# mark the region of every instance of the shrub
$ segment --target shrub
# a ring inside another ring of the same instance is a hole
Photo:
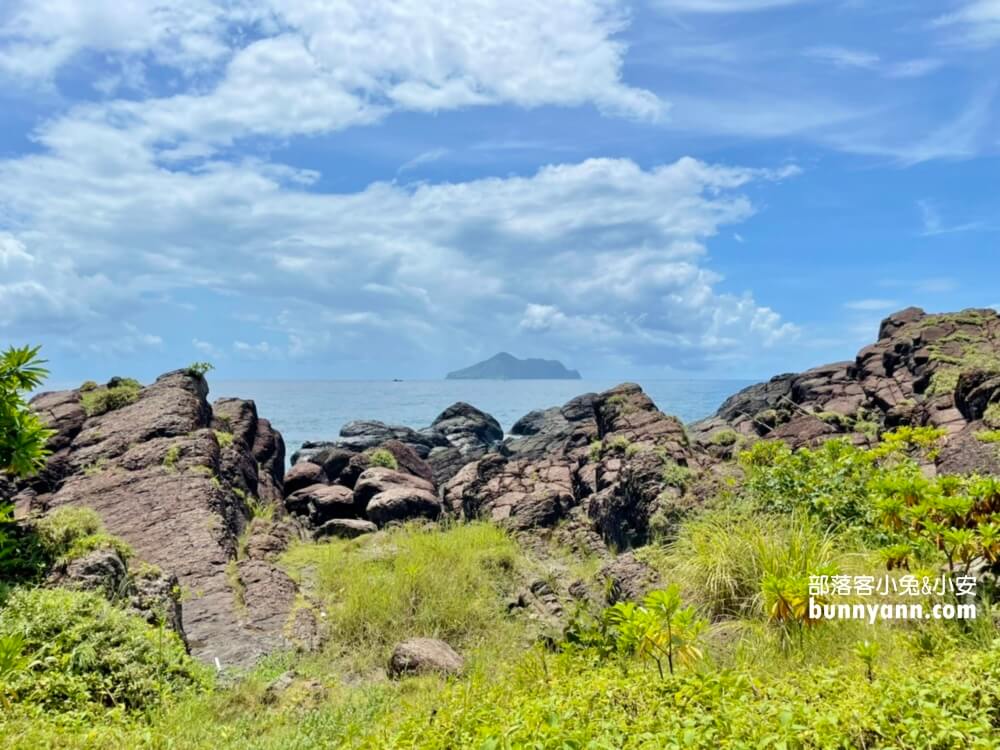
[[[692,472],[688,467],[680,465],[670,458],[665,458],[661,476],[664,484],[681,490],[685,490],[692,477]]]
[[[983,416],[983,421],[987,427],[997,430],[1000,430],[1000,401],[989,405],[986,409]]]
[[[588,456],[591,462],[599,462],[603,456],[604,448],[604,443],[600,440],[595,440],[590,443]]]
[[[88,536],[102,533],[105,529],[99,516],[94,510],[85,507],[65,506],[53,511],[36,522],[35,529],[41,543],[53,559],[63,556],[80,540]]]
[[[373,451],[369,454],[369,466],[382,467],[394,470],[398,470],[398,463],[396,458],[388,449],[380,448]]]
[[[36,415],[31,412],[25,400],[25,395],[40,385],[48,374],[38,356],[39,349],[28,347],[16,348],[12,347],[0,354],[0,473],[8,473],[18,476],[30,476],[43,466],[47,455],[46,444],[53,432],[45,427]],[[0,507],[0,522],[9,512]]]
[[[82,393],[81,398],[82,407],[88,416],[96,416],[128,406],[138,400],[142,387],[138,381],[128,378],[115,378],[107,385]]]
[[[91,380],[87,380],[82,383],[79,387],[79,391],[86,392],[96,390],[99,386],[95,381]]]
[[[185,369],[186,373],[192,376],[199,377],[204,377],[209,372],[215,369],[211,363],[207,362],[194,362]]]
[[[709,443],[717,446],[728,447],[736,444],[739,440],[739,436],[734,430],[728,429],[724,429],[713,433],[709,439]]]
[[[187,656],[183,644],[175,633],[169,629],[152,627],[139,617],[128,615],[97,594],[61,589],[26,588],[13,592],[0,612],[0,638],[15,636],[21,639],[21,656],[33,665],[29,668],[23,668],[7,679],[7,689],[18,701],[58,712],[116,706],[132,711],[154,707],[166,692],[204,683],[203,670]]]
[[[983,430],[975,433],[975,438],[981,442],[988,443],[1000,443],[1000,430]]]
[[[664,549],[648,548],[640,553],[659,570],[664,578],[680,583],[686,599],[696,604],[700,610],[713,619],[740,616],[758,617],[764,614],[761,585],[766,577],[801,580],[828,570],[836,557],[832,538],[820,530],[813,521],[803,514],[786,516],[756,514],[737,508],[707,512],[683,524],[674,542]]]

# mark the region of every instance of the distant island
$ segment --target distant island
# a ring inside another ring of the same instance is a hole
[[[560,361],[531,358],[521,360],[508,353],[501,352],[490,358],[466,368],[447,373],[446,379],[568,379],[578,380],[582,377],[578,371],[567,369]]]

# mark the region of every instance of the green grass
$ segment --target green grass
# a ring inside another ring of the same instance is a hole
[[[96,416],[125,407],[137,401],[142,388],[141,384],[136,380],[128,378],[117,380],[117,384],[111,387],[103,386],[89,389],[81,393],[81,404],[87,416]]]
[[[523,635],[523,625],[508,615],[505,601],[516,590],[526,562],[516,543],[501,530],[487,523],[456,525],[441,531],[412,526],[386,534],[369,535],[353,540],[333,540],[325,544],[303,544],[293,548],[282,558],[283,566],[324,604],[331,633],[331,641],[351,669],[361,673],[384,665],[394,644],[411,636],[443,638],[461,652],[480,651],[497,655],[515,649]]]
[[[731,617],[757,618],[762,616],[761,581],[768,575],[779,577],[801,577],[818,572],[835,562],[837,555],[832,537],[805,515],[784,516],[756,513],[740,507],[706,512],[682,525],[675,540],[666,546],[652,545],[639,551],[640,556],[657,568],[664,580],[680,584],[686,600],[712,619]]]
[[[234,438],[233,432],[215,430],[213,431],[220,448],[224,449],[232,445]]]
[[[398,463],[396,457],[388,450],[383,448],[379,448],[369,453],[369,465],[375,467],[382,467],[394,470],[398,470]]]

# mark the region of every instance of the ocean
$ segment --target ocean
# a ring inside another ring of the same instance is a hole
[[[429,425],[441,411],[456,401],[465,401],[494,416],[507,432],[521,416],[532,410],[558,406],[583,393],[604,391],[620,382],[608,380],[505,380],[351,381],[282,381],[246,380],[214,381],[210,378],[210,400],[221,397],[236,397],[255,400],[260,416],[268,419],[283,435],[289,456],[305,441],[336,439],[343,424],[356,419],[371,419],[418,429]],[[711,415],[726,398],[752,382],[740,380],[652,380],[640,384],[663,412],[675,415],[686,423]]]

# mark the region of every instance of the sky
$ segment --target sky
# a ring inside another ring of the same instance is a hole
[[[141,378],[207,359],[222,378],[435,378],[498,352],[558,359],[590,378],[760,378],[849,358],[875,338],[882,317],[913,304],[934,312],[999,305],[1000,0],[559,0],[174,0],[0,0],[0,345],[41,344],[55,380]]]

